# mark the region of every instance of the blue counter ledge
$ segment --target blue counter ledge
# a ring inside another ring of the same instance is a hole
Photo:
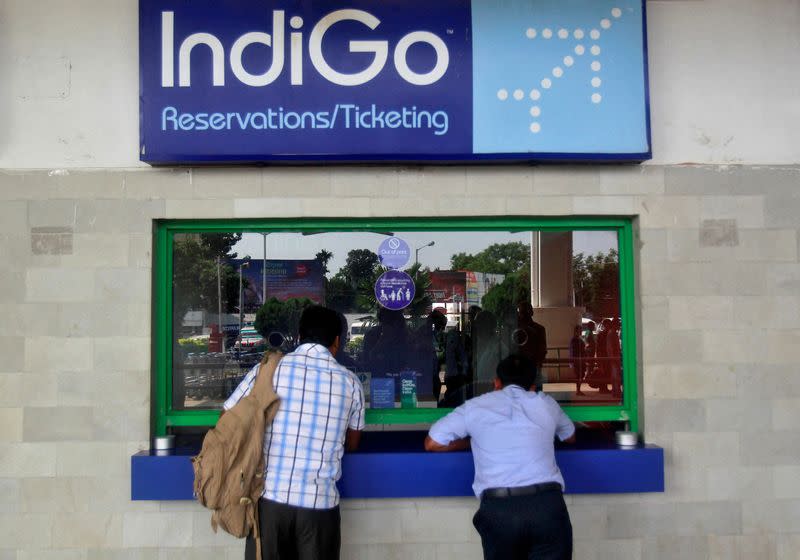
[[[429,453],[422,450],[420,435],[406,432],[373,432],[365,434],[361,451],[344,455],[342,468],[343,472],[339,487],[342,498],[404,498],[450,496],[472,496],[473,465],[471,452]],[[664,449],[654,445],[642,445],[635,448],[623,449],[610,445],[594,443],[556,449],[556,458],[565,480],[567,494],[664,492]],[[158,455],[153,451],[143,451],[131,456],[131,500],[191,500],[193,480],[191,457],[199,451],[195,448],[178,448],[169,455]]]

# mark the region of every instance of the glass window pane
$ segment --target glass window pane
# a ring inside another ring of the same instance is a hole
[[[219,408],[247,371],[260,361],[268,347],[290,352],[298,343],[297,328],[302,309],[313,302],[329,306],[341,314],[343,326],[342,346],[337,359],[361,377],[370,408],[452,407],[493,389],[498,361],[511,353],[522,353],[534,361],[539,387],[563,403],[586,405],[622,403],[618,244],[616,231],[485,231],[409,232],[373,231],[369,232],[285,232],[220,234],[200,233],[175,235],[173,245],[173,364],[172,404],[174,409]]]

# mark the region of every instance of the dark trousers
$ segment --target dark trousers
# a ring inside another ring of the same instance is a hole
[[[473,519],[473,523],[481,537],[485,560],[572,560],[572,528],[567,509],[561,491],[557,489],[529,495],[495,498],[482,498],[480,507]]]
[[[340,556],[340,511],[338,506],[330,509],[318,509],[302,508],[263,499],[259,499],[259,522],[263,560],[338,560]],[[256,560],[256,551],[255,540],[248,536],[245,549],[245,560]]]

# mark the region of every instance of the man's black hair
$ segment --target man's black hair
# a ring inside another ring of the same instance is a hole
[[[330,347],[334,342],[337,336],[341,336],[342,330],[342,324],[336,311],[320,305],[312,305],[304,309],[301,315],[299,325],[299,335],[300,343],[318,343],[326,347]]]
[[[497,376],[504,387],[511,385],[517,385],[527,390],[533,386],[536,380],[536,366],[530,359],[521,354],[512,354],[499,362],[496,369]]]

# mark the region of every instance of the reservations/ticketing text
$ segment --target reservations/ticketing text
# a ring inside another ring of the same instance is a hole
[[[286,110],[282,107],[250,112],[182,112],[171,106],[164,107],[161,114],[161,131],[287,130],[342,129],[392,129],[429,130],[438,136],[446,134],[449,128],[449,118],[447,112],[440,110],[428,110],[415,107],[381,108],[374,104],[367,106],[361,106],[354,104],[335,104],[330,110],[318,111],[294,111]]]

